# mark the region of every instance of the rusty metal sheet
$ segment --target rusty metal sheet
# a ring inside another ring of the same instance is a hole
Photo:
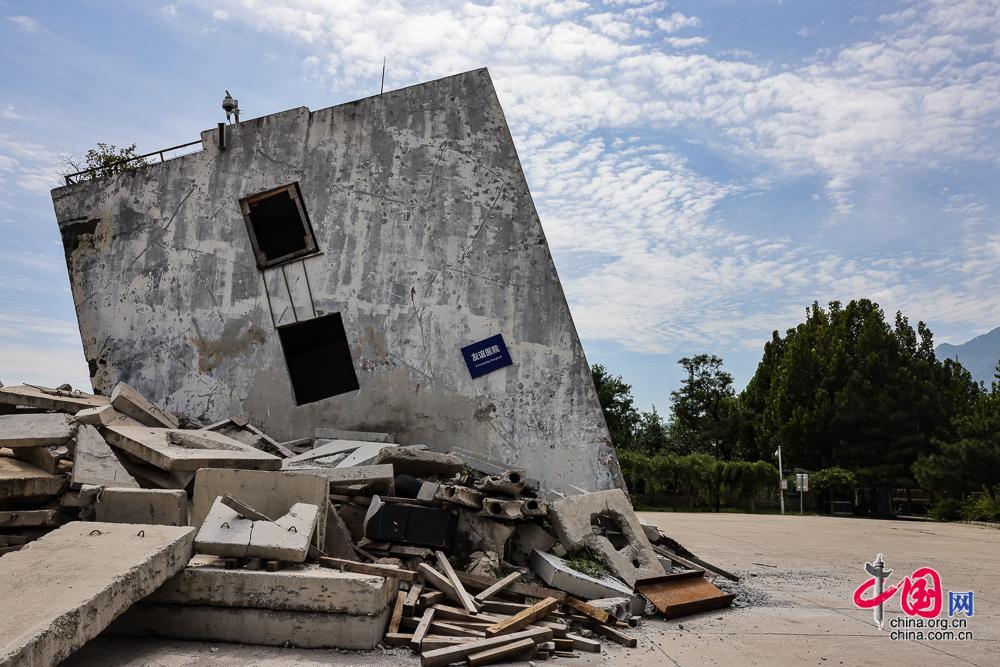
[[[667,618],[675,618],[700,612],[729,607],[736,595],[724,593],[704,577],[703,572],[697,571],[640,579],[635,582],[635,589],[652,602],[659,612]]]

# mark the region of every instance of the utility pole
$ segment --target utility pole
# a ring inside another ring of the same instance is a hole
[[[784,501],[784,497],[783,493],[785,484],[783,474],[780,444],[774,452],[778,459],[779,469],[779,487],[780,509],[782,516],[785,512]]]

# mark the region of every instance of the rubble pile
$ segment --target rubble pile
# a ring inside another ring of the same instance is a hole
[[[650,613],[670,618],[731,605],[734,595],[715,587],[705,575],[739,579],[697,558],[636,515],[622,490],[543,489],[527,470],[507,467],[461,450],[442,454],[423,445],[398,445],[391,434],[323,429],[296,441],[280,443],[239,417],[205,425],[169,414],[123,383],[108,398],[61,387],[0,387],[0,553],[24,551],[0,558],[0,587],[10,567],[21,571],[62,541],[101,562],[93,540],[111,535],[138,549],[157,526],[191,527],[169,547],[186,551],[160,580],[152,580],[98,626],[78,629],[54,648],[42,627],[29,647],[0,632],[0,661],[20,650],[60,659],[106,628],[109,633],[317,648],[371,649],[380,644],[412,647],[425,666],[573,656],[579,651],[601,652],[601,639],[635,647],[629,629]]]

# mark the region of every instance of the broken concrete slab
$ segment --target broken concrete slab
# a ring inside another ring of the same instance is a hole
[[[93,426],[107,426],[113,424],[138,426],[142,426],[143,424],[114,409],[110,404],[97,407],[84,409],[74,414],[70,421],[77,424],[85,424]]]
[[[376,463],[376,460],[382,450],[388,448],[396,449],[397,445],[386,443],[364,443],[346,456],[335,467],[342,468],[371,465]]]
[[[193,472],[201,468],[234,468],[276,470],[281,467],[282,459],[216,433],[197,431],[184,431],[160,428],[112,425],[105,428],[105,437],[108,443],[147,463],[163,470]]]
[[[23,527],[56,527],[66,522],[60,513],[55,509],[19,510],[0,511],[0,528]]]
[[[389,612],[388,606],[378,615],[360,615],[273,610],[264,612],[258,609],[209,606],[169,605],[144,602],[136,605],[115,622],[108,630],[108,634],[128,636],[155,636],[164,638],[306,648],[337,648],[355,650],[368,650],[377,647],[384,634]]]
[[[630,585],[637,579],[663,575],[663,570],[649,541],[625,493],[619,489],[570,496],[552,502],[549,508],[549,519],[561,544],[571,553],[580,549],[589,548],[600,554],[610,571]]]
[[[271,438],[259,429],[240,418],[230,418],[197,430],[216,432],[253,447],[282,458],[292,457],[296,454],[287,447]]]
[[[515,524],[504,521],[496,521],[471,511],[460,509],[458,513],[458,521],[456,531],[456,538],[460,545],[467,554],[474,551],[493,552],[500,554],[505,554],[505,546],[515,530]]]
[[[413,447],[387,447],[378,452],[375,460],[376,464],[391,464],[396,474],[408,474],[416,477],[433,476],[444,476],[449,477],[462,471],[466,465],[462,459],[454,455],[430,451]]]
[[[521,510],[524,517],[545,517],[548,513],[548,504],[544,501],[534,498],[527,498],[523,500]]]
[[[27,462],[12,458],[0,456],[0,499],[42,497],[57,495],[63,491],[66,485],[65,475],[53,475]]]
[[[110,400],[106,397],[75,391],[67,391],[27,385],[19,385],[0,388],[0,404],[28,407],[74,414],[81,410],[110,404]]]
[[[324,428],[314,430],[314,437],[318,439],[341,440],[347,440],[371,442],[386,443],[395,443],[396,441],[394,436],[388,433],[358,431]]]
[[[510,539],[510,556],[511,562],[517,565],[525,565],[529,562],[531,555],[535,550],[547,552],[556,544],[555,538],[538,525],[534,523],[523,523],[516,526]]]
[[[125,488],[105,488],[99,495],[96,505],[96,517],[98,521],[114,523],[146,524],[184,526],[188,524],[188,513],[189,505],[186,493],[182,490]]]
[[[394,490],[394,473],[391,465],[374,465],[349,468],[340,468],[305,465],[282,468],[288,473],[299,474],[322,475],[327,481],[331,490],[335,491],[340,489],[356,491],[366,489],[376,493],[392,494]]]
[[[219,468],[203,468],[197,472],[194,484],[192,512],[192,525],[200,526],[211,509],[215,499],[229,493],[273,519],[283,515],[297,502],[312,504],[324,509],[328,503],[329,483],[321,474],[295,474],[285,471],[263,471]],[[321,547],[325,543],[327,519],[325,512],[321,509],[318,518],[317,545]]]
[[[350,530],[333,504],[327,501],[325,535],[321,543],[326,554],[333,557],[348,559],[356,558],[353,548],[354,541]]]
[[[430,502],[434,500],[437,493],[441,486],[441,484],[437,482],[423,481],[416,497],[419,500]]]
[[[586,600],[614,597],[635,597],[631,586],[613,577],[593,577],[577,571],[570,567],[567,561],[554,555],[535,550],[530,559],[531,568],[548,585]]]
[[[468,466],[488,475],[503,475],[511,469],[494,460],[490,460],[480,453],[476,453],[461,447],[454,447],[451,451],[452,454],[456,454],[464,460]],[[539,480],[525,476],[524,481],[525,487],[537,493],[541,486]]]
[[[316,505],[304,503],[295,503],[286,514],[277,518],[273,521],[255,521],[248,551],[248,556],[292,562],[304,562],[316,529],[319,509]]]
[[[319,612],[358,615],[379,615],[395,597],[397,587],[394,582],[380,576],[339,571],[314,564],[290,565],[276,572],[254,571],[242,569],[225,569],[215,557],[196,555],[186,568],[169,580],[146,600],[164,604],[221,606],[277,610]]]
[[[121,450],[115,450],[116,455],[120,453],[119,460],[129,474],[134,477],[141,487],[148,488],[189,489],[197,471],[167,471],[149,464],[129,455]]]
[[[46,413],[0,415],[0,447],[16,448],[52,445],[64,445],[69,442],[73,435],[73,429],[66,414]]]
[[[84,484],[122,488],[139,488],[139,483],[127,471],[119,459],[94,426],[82,423],[77,430],[71,481],[72,485],[78,487]]]
[[[434,496],[435,499],[465,507],[478,510],[482,508],[483,498],[483,494],[473,489],[464,486],[452,484],[442,484]]]
[[[112,620],[136,602],[155,590],[186,565],[191,555],[194,530],[190,528],[146,525],[142,526],[85,522],[72,522],[30,543],[20,551],[0,557],[0,616],[5,620],[0,626],[0,665],[55,665],[103,631]]]
[[[111,405],[118,411],[147,426],[176,429],[180,426],[177,417],[155,406],[137,391],[126,383],[120,382],[115,387],[111,396]]]
[[[217,499],[202,524],[195,539],[195,548],[200,553],[230,557],[243,557],[271,559],[292,562],[304,562],[315,530],[319,509],[314,505],[296,502],[285,514],[274,521],[254,521],[244,518]]]
[[[14,456],[38,467],[51,474],[58,474],[62,472],[62,462],[66,461],[66,465],[71,465],[69,448],[64,445],[51,446],[21,447],[12,450]]]

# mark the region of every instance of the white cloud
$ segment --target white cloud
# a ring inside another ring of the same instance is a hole
[[[228,19],[229,15],[227,11],[223,10],[215,10],[212,15],[214,20],[220,21],[224,21]]]
[[[21,15],[23,16],[14,16],[8,17],[8,20],[15,24],[18,28],[20,30],[27,33],[34,33],[38,31],[41,25],[34,19],[30,17]]]
[[[656,27],[665,32],[672,33],[688,27],[697,27],[701,25],[700,18],[692,16],[686,16],[680,12],[673,12],[669,17],[655,20]]]
[[[23,116],[17,113],[13,104],[7,104],[5,108],[0,109],[0,119],[7,120],[19,120],[23,119]]]

